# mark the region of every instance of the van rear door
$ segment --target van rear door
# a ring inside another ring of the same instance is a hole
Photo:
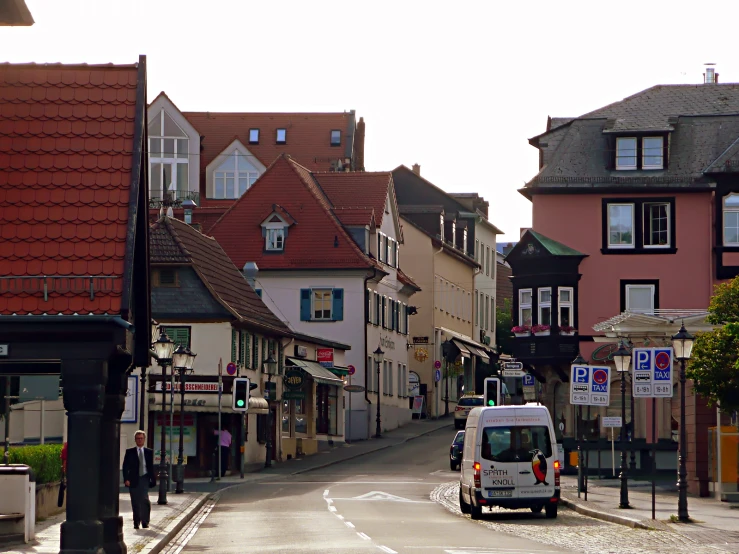
[[[517,444],[518,470],[518,492],[520,498],[548,498],[554,496],[555,488],[554,462],[556,458],[556,452],[551,435],[549,421],[546,413],[542,410],[533,409],[529,410],[523,409],[517,412],[515,440]]]
[[[508,413],[500,414],[497,409],[486,410],[478,425],[482,427],[480,448],[481,478],[481,495],[489,500],[517,498],[518,464],[516,460],[513,445],[515,434],[515,417],[510,410],[499,410]]]

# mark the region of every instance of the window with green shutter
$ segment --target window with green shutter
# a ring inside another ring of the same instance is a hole
[[[238,332],[234,329],[232,329],[232,334],[231,357],[231,362],[236,362],[237,360],[237,346]]]
[[[251,335],[247,332],[242,332],[242,336],[244,337],[243,343],[244,347],[244,366],[248,368],[252,366],[252,361],[250,355],[250,347]]]
[[[240,340],[239,355],[239,360],[238,365],[242,367],[246,367],[246,361],[248,358],[246,354],[247,350],[246,345],[248,339],[246,331],[241,330],[243,331],[239,331]]]
[[[268,355],[267,350],[267,339],[263,337],[262,336],[261,353],[259,368],[263,368],[263,363],[265,359],[266,359]]]
[[[257,335],[252,335],[252,368],[259,370],[258,359],[258,339]]]
[[[163,327],[168,337],[174,342],[176,346],[181,345],[184,347],[189,348],[190,346],[190,335],[191,327]]]

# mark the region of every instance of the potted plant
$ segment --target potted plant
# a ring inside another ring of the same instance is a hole
[[[576,333],[576,329],[572,326],[567,325],[563,325],[559,327],[560,335],[572,336]]]
[[[542,324],[536,324],[531,329],[534,335],[541,336],[546,336],[550,335],[550,325]]]
[[[530,334],[531,328],[527,325],[522,325],[520,326],[515,326],[511,328],[511,330],[515,335],[517,337],[525,337],[530,336]]]

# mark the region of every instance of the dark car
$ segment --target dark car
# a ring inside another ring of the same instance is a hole
[[[457,432],[452,443],[450,447],[450,468],[452,471],[459,470],[461,465],[462,458],[462,454],[465,432],[466,431],[462,430]]]

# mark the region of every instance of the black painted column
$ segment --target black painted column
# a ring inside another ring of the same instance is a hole
[[[126,353],[121,353],[109,362],[109,376],[105,391],[105,401],[101,426],[101,469],[99,479],[99,514],[104,530],[104,548],[106,554],[126,554],[127,550],[123,535],[123,521],[119,513],[120,475],[121,462],[120,457],[120,419],[125,406],[128,376],[127,371],[131,362],[131,356]]]
[[[102,414],[107,380],[107,363],[101,360],[62,360],[63,400],[68,419],[68,444],[66,521],[61,524],[60,554],[103,554],[103,525],[99,518],[99,482],[101,466],[100,451]]]

